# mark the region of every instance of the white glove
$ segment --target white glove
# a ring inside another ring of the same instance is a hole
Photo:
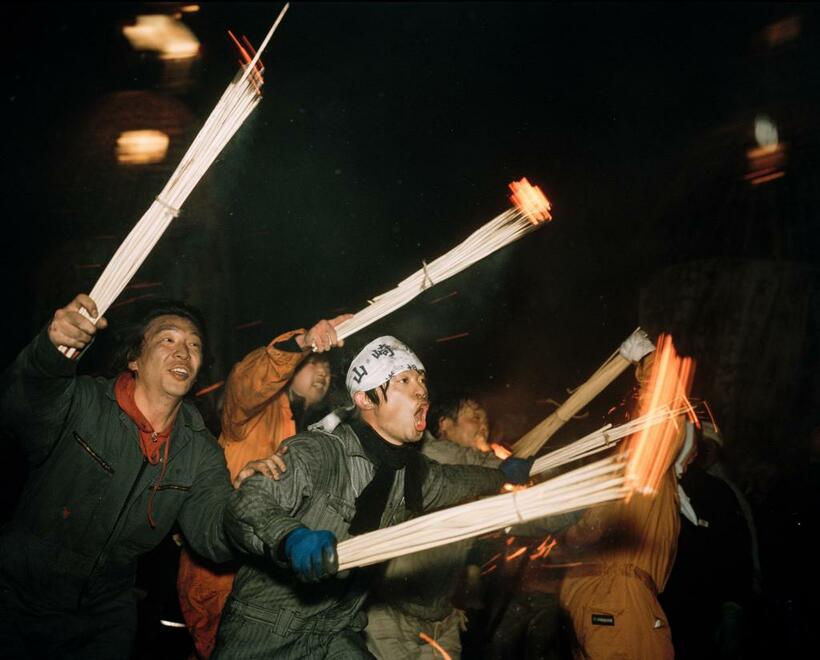
[[[620,355],[630,362],[637,363],[644,357],[655,350],[655,346],[650,340],[647,334],[639,328],[634,332],[623,342],[619,348]]]

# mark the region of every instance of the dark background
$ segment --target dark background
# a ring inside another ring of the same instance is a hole
[[[108,316],[114,329],[154,296],[181,298],[202,308],[210,324],[214,359],[198,386],[222,381],[235,360],[280,332],[346,311],[355,311],[508,207],[506,183],[524,176],[541,186],[553,202],[554,222],[442,284],[351,340],[335,366],[343,375],[346,357],[378,334],[393,333],[411,345],[425,362],[435,391],[470,388],[486,399],[498,438],[509,440],[552,411],[547,399],[565,400],[566,390],[583,382],[636,326],[672,332],[682,351],[699,361],[695,394],[711,402],[744,487],[760,504],[810,460],[807,439],[820,420],[820,305],[818,301],[818,102],[820,94],[818,10],[810,4],[296,3],[265,52],[264,99],[199,185]],[[281,7],[277,4],[213,3],[180,17],[202,43],[197,58],[172,63],[132,49],[121,32],[138,14],[175,13],[179,3],[14,5],[3,10],[3,278],[6,309],[0,363],[5,366],[59,306],[92,287],[116,248],[164,185],[232,76],[238,63],[226,29],[259,43]],[[116,138],[123,130],[162,129],[172,138],[167,157],[158,164],[124,166],[116,163]],[[777,124],[781,145],[780,179],[752,183],[755,118],[763,114]],[[589,420],[566,430],[572,437],[620,401],[630,381],[627,374],[592,406]],[[81,364],[84,371],[101,371],[111,339],[102,338]],[[196,399],[215,431],[220,389]]]

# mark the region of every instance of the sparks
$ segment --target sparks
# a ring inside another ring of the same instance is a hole
[[[419,632],[419,637],[428,644],[439,653],[442,655],[443,660],[451,660],[451,656],[433,639],[423,632]]]
[[[509,183],[509,187],[512,192],[510,199],[517,208],[535,224],[553,219],[550,213],[551,205],[549,201],[538,186],[533,186],[524,176],[521,180]]]
[[[235,330],[242,330],[261,325],[263,320],[257,320],[246,323],[235,326]]]
[[[530,555],[530,560],[535,560],[541,558],[546,558],[558,544],[557,540],[551,536],[547,536],[536,548],[533,554]]]
[[[436,339],[435,341],[438,343],[441,343],[469,336],[470,332],[464,332],[457,334]]]
[[[200,397],[210,393],[218,389],[223,386],[225,381],[222,380],[198,390],[194,395],[196,397]]]

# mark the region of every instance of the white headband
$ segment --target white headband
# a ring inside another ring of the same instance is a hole
[[[423,371],[424,367],[418,357],[404,343],[392,336],[382,336],[368,343],[352,361],[346,376],[346,386],[351,396],[358,391],[369,391],[390,380],[395,374],[410,370]]]

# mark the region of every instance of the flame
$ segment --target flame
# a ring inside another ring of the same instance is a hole
[[[443,660],[452,660],[450,655],[433,639],[423,632],[419,632],[419,637],[428,644],[439,653],[442,655]]]
[[[677,417],[645,429],[632,436],[626,444],[626,449],[629,453],[629,461],[626,469],[627,481],[632,491],[648,494],[656,493],[662,479],[672,462],[678,449],[683,429]],[[679,357],[674,347],[671,336],[662,334],[659,338],[648,382],[643,386],[639,403],[639,416],[649,414],[664,407],[675,408],[684,403],[688,416],[695,414],[687,398],[694,374],[694,360]]]
[[[517,208],[524,214],[535,224],[545,221],[549,221],[553,219],[550,213],[551,205],[549,201],[538,186],[534,186],[524,177],[518,181],[510,182],[509,187],[512,192],[510,199]]]

